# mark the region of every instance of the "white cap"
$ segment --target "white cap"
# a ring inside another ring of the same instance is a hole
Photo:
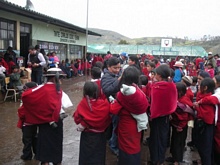
[[[212,52],[208,52],[208,55],[212,55]]]

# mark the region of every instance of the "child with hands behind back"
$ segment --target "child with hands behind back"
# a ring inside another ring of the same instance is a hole
[[[105,164],[106,144],[105,130],[109,126],[111,122],[110,111],[110,105],[107,99],[101,99],[99,96],[99,90],[98,85],[94,82],[86,82],[83,88],[83,97],[79,104],[78,105],[76,110],[73,115],[74,120],[75,122],[78,126],[77,130],[81,132],[80,142],[79,165],[90,164],[88,163],[95,164]]]

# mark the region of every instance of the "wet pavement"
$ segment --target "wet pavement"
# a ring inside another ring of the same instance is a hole
[[[28,161],[24,161],[20,159],[22,153],[22,149],[23,145],[21,139],[22,134],[21,130],[16,127],[18,117],[17,116],[17,110],[19,106],[20,102],[15,102],[9,98],[8,98],[6,102],[1,101],[0,104],[0,165],[38,165],[39,161],[34,160]],[[64,119],[64,125],[63,154],[63,160],[62,165],[77,165],[78,163],[79,148],[80,132],[76,132],[76,125],[73,120],[72,115],[78,103],[82,97],[82,89],[85,81],[90,79],[84,76],[82,77],[76,77],[68,79],[62,79],[62,88],[68,95],[73,103],[73,107],[71,107],[65,110],[69,116]],[[181,165],[191,165],[192,160],[199,158],[197,152],[191,150],[187,146],[184,156],[184,160],[186,162]],[[117,165],[117,159],[115,155],[113,155],[107,145],[106,156],[106,165]],[[142,160],[142,165],[146,165],[149,160],[149,151],[147,146],[142,145],[142,154],[141,158]],[[191,129],[188,130],[188,136],[187,141],[191,140],[190,139],[190,134]],[[146,130],[144,137],[148,136],[150,130]],[[169,156],[169,147],[167,150],[167,156]],[[169,164],[168,162],[164,164]]]

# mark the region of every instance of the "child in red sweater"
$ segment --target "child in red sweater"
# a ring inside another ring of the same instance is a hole
[[[78,105],[76,110],[73,116],[75,122],[78,126],[77,130],[82,132],[81,133],[80,142],[79,165],[90,164],[105,164],[106,146],[106,142],[105,131],[111,122],[110,111],[110,105],[107,99],[103,100],[98,97],[98,85],[94,82],[86,82],[83,89],[83,95],[84,95],[82,99]]]
[[[196,101],[194,104],[197,112],[197,118],[195,126],[199,128],[195,129],[197,130],[198,137],[197,142],[197,147],[199,154],[201,158],[202,164],[208,165],[212,165],[212,156],[213,146],[214,126],[214,122],[215,104],[212,104],[212,102],[206,103],[204,101],[205,99],[210,97],[214,92],[215,86],[215,82],[210,78],[204,78],[201,82],[200,86],[200,90],[197,94]]]
[[[176,87],[178,92],[178,98],[177,107],[175,112],[171,114],[171,120],[172,132],[171,143],[170,152],[171,152],[174,163],[174,165],[178,165],[179,163],[183,161],[183,155],[185,144],[186,139],[187,135],[187,131],[188,125],[187,127],[187,122],[193,118],[194,113],[193,108],[192,110],[193,105],[192,101],[186,95],[186,91],[187,93],[186,87],[183,83],[179,82],[180,83],[176,83]]]

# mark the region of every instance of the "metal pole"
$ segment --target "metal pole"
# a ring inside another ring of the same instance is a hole
[[[87,61],[88,63],[86,56],[87,56],[87,52],[88,40],[88,14],[89,10],[88,12],[89,8],[89,0],[87,0],[87,9],[86,24],[86,41],[85,54],[85,58],[84,56],[85,60],[85,77],[87,82]]]

